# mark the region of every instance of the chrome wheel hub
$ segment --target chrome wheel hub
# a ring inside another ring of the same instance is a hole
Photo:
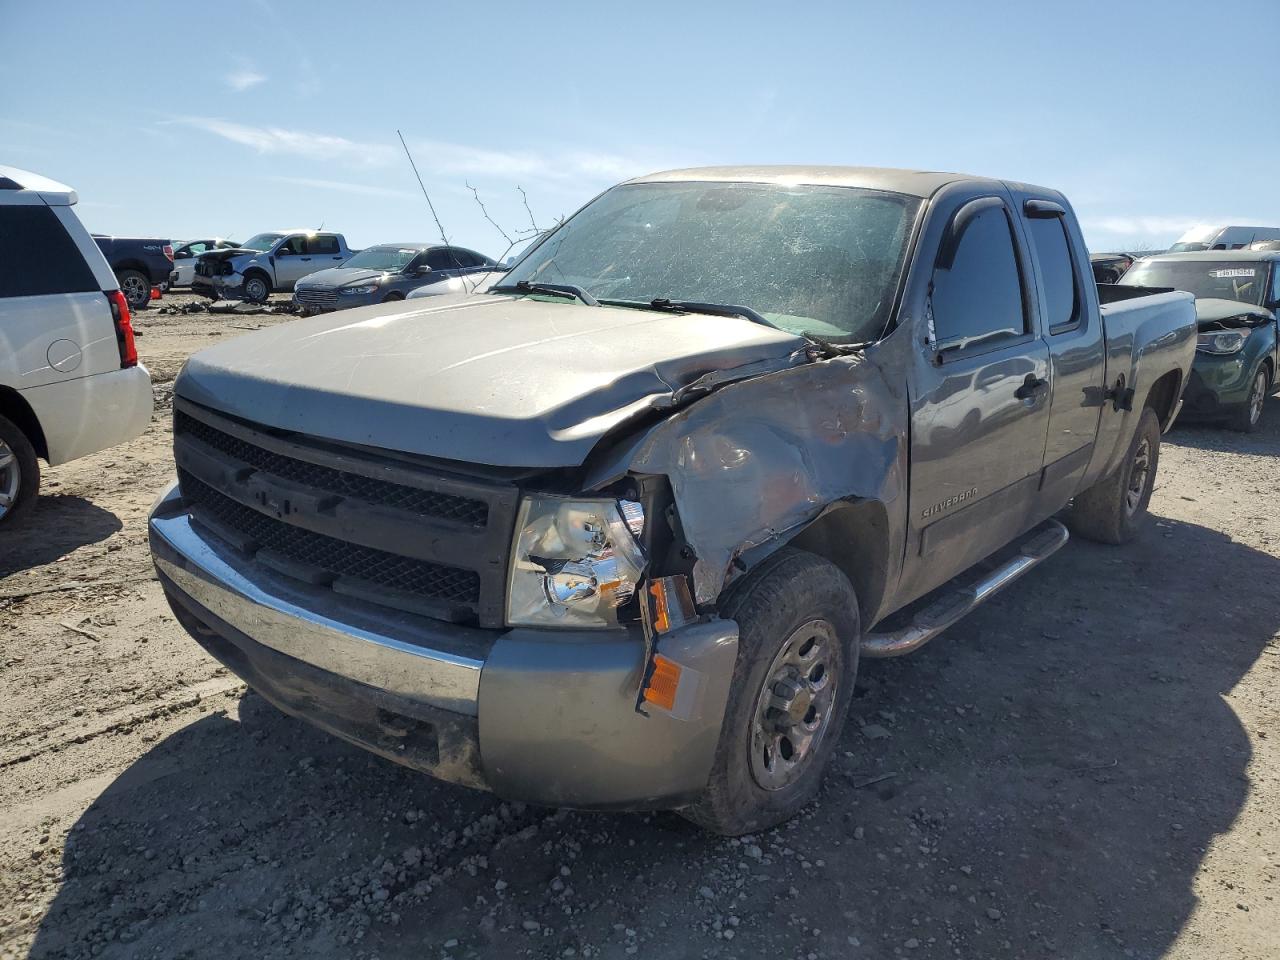
[[[767,790],[780,790],[792,783],[802,775],[827,729],[837,684],[839,650],[832,625],[823,620],[812,620],[802,625],[787,638],[770,665],[757,696],[751,735],[750,752],[752,776],[760,787]]]
[[[1151,448],[1149,440],[1144,437],[1140,442],[1135,453],[1128,486],[1125,495],[1125,506],[1127,513],[1131,515],[1136,512],[1141,502],[1144,491],[1146,487],[1150,470]]]
[[[0,517],[6,515],[16,501],[21,481],[20,467],[16,456],[10,447],[4,441],[0,439]]]

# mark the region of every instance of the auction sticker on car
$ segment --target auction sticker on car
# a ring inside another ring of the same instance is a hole
[[[1255,269],[1251,268],[1231,268],[1211,271],[1211,276],[1217,278],[1228,278],[1251,277],[1255,276]]]

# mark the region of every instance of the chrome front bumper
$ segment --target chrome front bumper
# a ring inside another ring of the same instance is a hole
[[[557,806],[631,809],[678,806],[694,798],[705,786],[718,741],[737,650],[737,626],[731,621],[711,620],[663,636],[656,649],[682,665],[697,691],[693,709],[680,718],[653,708],[638,709],[640,688],[651,651],[641,631],[482,630],[389,611],[280,576],[247,559],[194,522],[174,484],[156,501],[149,522],[154,565],[181,623],[210,652],[284,710],[380,754],[448,780],[488,788],[506,797]],[[406,718],[425,723],[441,741],[423,754],[388,745],[386,733]]]

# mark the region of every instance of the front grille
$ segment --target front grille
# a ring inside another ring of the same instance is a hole
[[[303,287],[296,287],[295,292],[295,299],[304,306],[335,306],[337,301],[337,288]]]
[[[488,518],[488,505],[483,501],[397,484],[328,467],[276,453],[219,430],[181,411],[176,411],[174,427],[175,433],[193,437],[236,460],[305,486],[379,505],[474,526],[485,526]]]
[[[181,491],[204,526],[258,563],[274,572],[366,602],[455,621],[501,627],[505,610],[505,578],[519,490],[512,482],[469,478],[360,448],[274,430],[222,415],[179,397],[175,400],[174,445]]]
[[[473,605],[479,601],[480,579],[475,572],[439,565],[353,544],[296,527],[258,512],[223,495],[185,471],[179,471],[180,487],[186,499],[209,513],[213,519],[243,537],[249,551],[266,550],[304,567],[314,568],[337,578],[351,578],[386,589],[451,603]]]

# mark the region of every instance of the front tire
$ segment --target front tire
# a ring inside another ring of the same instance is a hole
[[[1146,515],[1157,472],[1161,434],[1160,421],[1154,410],[1147,406],[1142,412],[1134,437],[1124,460],[1112,474],[1077,496],[1067,518],[1071,531],[1087,539],[1115,545],[1127,543],[1135,537]]]
[[[6,418],[0,415],[0,528],[13,523],[31,508],[37,496],[40,483],[40,472],[35,450],[23,431]]]
[[[148,308],[150,304],[151,286],[149,279],[140,271],[129,269],[118,271],[116,276],[121,290],[127,301],[131,311],[138,311]]]
[[[267,277],[260,273],[252,273],[244,278],[243,293],[244,300],[252,304],[259,305],[265,304],[269,298],[271,290],[271,285]]]
[[[729,698],[709,782],[701,799],[680,813],[717,835],[735,836],[770,828],[792,817],[816,796],[826,763],[844,727],[856,674],[861,637],[857,598],[846,576],[831,563],[806,552],[786,547],[767,559],[733,594],[721,613],[739,624],[739,646]]]
[[[1258,429],[1266,399],[1270,389],[1270,378],[1268,369],[1264,363],[1257,371],[1254,377],[1248,399],[1232,418],[1230,423],[1231,429],[1245,433],[1252,433]]]
[[[405,294],[397,291],[388,293],[380,302],[383,303],[389,303],[405,300]]]

